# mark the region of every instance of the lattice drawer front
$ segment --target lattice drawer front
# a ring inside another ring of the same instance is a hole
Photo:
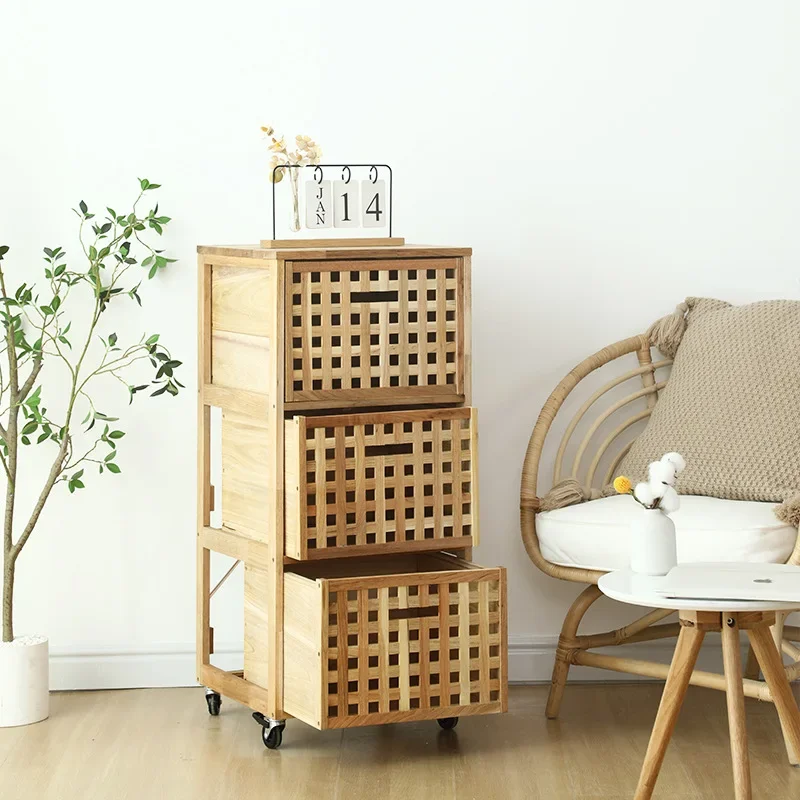
[[[436,716],[430,712],[442,709],[444,717],[470,706],[480,705],[489,712],[491,704],[500,704],[506,683],[503,656],[504,627],[500,570],[490,570],[480,579],[428,584],[422,574],[419,582],[400,586],[331,590],[328,595],[327,634],[327,728],[374,723],[374,716],[396,712],[406,718]]]
[[[334,262],[294,262],[287,278],[287,331],[286,402],[296,402],[373,399],[390,397],[394,403],[426,397],[454,403],[463,392],[463,267],[460,259]]]
[[[297,417],[287,422],[286,497],[286,554],[296,558],[322,558],[385,551],[421,550],[477,544],[477,421],[475,409],[461,408],[331,417]]]

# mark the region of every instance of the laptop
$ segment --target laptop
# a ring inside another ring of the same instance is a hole
[[[667,575],[655,593],[671,598],[688,599],[746,601],[774,601],[800,604],[800,566],[781,564],[761,564],[728,562],[712,563],[698,563],[678,564]]]

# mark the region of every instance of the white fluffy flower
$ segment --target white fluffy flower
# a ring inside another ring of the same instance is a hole
[[[650,484],[646,482],[642,482],[637,484],[634,490],[634,495],[637,500],[644,505],[649,507],[655,502],[656,497]]]
[[[670,514],[678,510],[680,506],[680,500],[677,491],[672,487],[665,487],[665,490],[660,502],[659,507],[664,513]]]
[[[648,468],[648,475],[650,484],[663,483],[668,486],[674,486],[676,481],[677,471],[674,463],[663,461],[658,461],[650,464]]]
[[[676,474],[680,474],[686,467],[686,462],[682,455],[676,452],[670,452],[661,457],[661,461],[669,463],[674,466]]]

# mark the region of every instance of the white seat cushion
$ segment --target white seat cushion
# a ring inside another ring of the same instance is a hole
[[[680,562],[734,561],[782,563],[791,555],[798,535],[797,529],[778,520],[774,513],[775,503],[727,500],[700,496],[681,495],[681,509],[673,514],[677,535],[678,558]],[[539,514],[536,518],[536,527],[542,553],[546,560],[559,565],[604,570],[629,568],[629,528],[636,515],[642,513],[642,507],[629,496],[616,495]]]

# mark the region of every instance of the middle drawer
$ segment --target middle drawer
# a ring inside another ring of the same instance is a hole
[[[285,422],[285,555],[302,560],[377,553],[465,548],[478,544],[477,521],[477,410],[469,407],[330,416],[297,416]]]

